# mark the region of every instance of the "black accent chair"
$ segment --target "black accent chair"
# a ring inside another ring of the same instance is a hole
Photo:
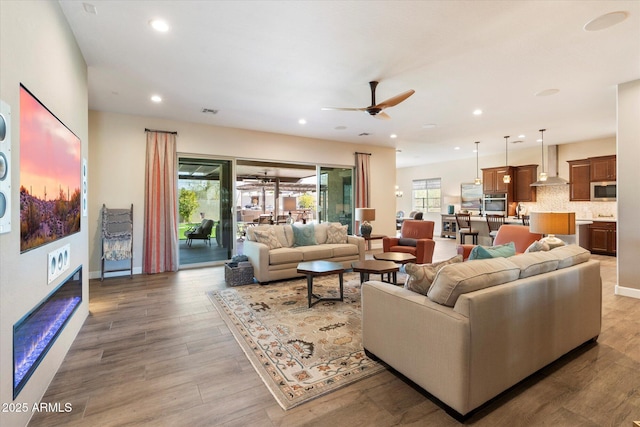
[[[207,243],[210,247],[210,238],[214,224],[214,221],[209,219],[203,219],[202,223],[198,226],[185,232],[185,236],[187,239],[187,245],[191,246],[193,240],[204,240],[206,245]]]

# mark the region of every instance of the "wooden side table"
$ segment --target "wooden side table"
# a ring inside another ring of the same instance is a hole
[[[413,262],[414,264],[416,261],[416,257],[412,254],[400,252],[386,252],[382,253],[373,255],[374,259],[379,260],[387,261],[391,261],[398,264],[404,264]]]
[[[370,241],[373,240],[380,240],[384,238],[386,236],[384,235],[373,234],[369,235],[364,235],[358,234],[357,236],[365,239],[367,247],[366,246],[366,250],[370,250]]]
[[[334,262],[320,260],[320,261],[303,262],[298,264],[297,268],[297,272],[306,275],[307,280],[308,306],[309,308],[321,301],[343,301],[343,278],[344,268],[342,264]],[[339,298],[333,297],[322,297],[313,293],[313,278],[319,276],[331,275],[332,274],[339,274]],[[312,298],[316,298],[316,301],[312,302]]]
[[[396,284],[397,280],[397,272],[399,271],[399,267],[393,261],[368,260],[360,261],[352,262],[352,268],[354,272],[360,273],[360,283],[369,280],[369,274],[380,274],[383,282],[385,273],[387,276],[387,282],[389,283]]]

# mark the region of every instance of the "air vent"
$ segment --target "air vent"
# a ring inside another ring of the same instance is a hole
[[[219,110],[207,108],[203,108],[202,111],[202,113],[216,114],[220,111]]]
[[[369,136],[370,134],[371,133],[364,132],[362,133],[361,133],[357,136]]]

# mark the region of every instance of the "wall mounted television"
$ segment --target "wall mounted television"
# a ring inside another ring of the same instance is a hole
[[[20,88],[20,247],[21,253],[49,243],[80,231],[81,203],[81,140],[25,87],[21,83]]]

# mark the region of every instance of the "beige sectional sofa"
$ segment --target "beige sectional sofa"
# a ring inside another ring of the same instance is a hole
[[[301,262],[319,260],[325,260],[342,263],[345,268],[351,268],[351,261],[363,261],[365,257],[365,240],[360,237],[346,234],[346,227],[338,223],[320,223],[301,225],[265,225],[249,227],[243,251],[253,266],[255,278],[263,284],[273,281],[302,276],[297,271],[297,265]],[[297,231],[303,228],[309,232],[304,236],[306,241],[296,240],[293,227],[300,227]]]
[[[591,260],[588,251],[573,245],[541,253],[522,254],[511,257],[468,261],[447,265],[437,272],[426,296],[404,288],[377,281],[365,282],[362,287],[363,345],[368,354],[382,360],[448,406],[447,411],[458,418],[468,417],[473,410],[583,343],[597,339],[601,326],[601,282],[599,261]]]

